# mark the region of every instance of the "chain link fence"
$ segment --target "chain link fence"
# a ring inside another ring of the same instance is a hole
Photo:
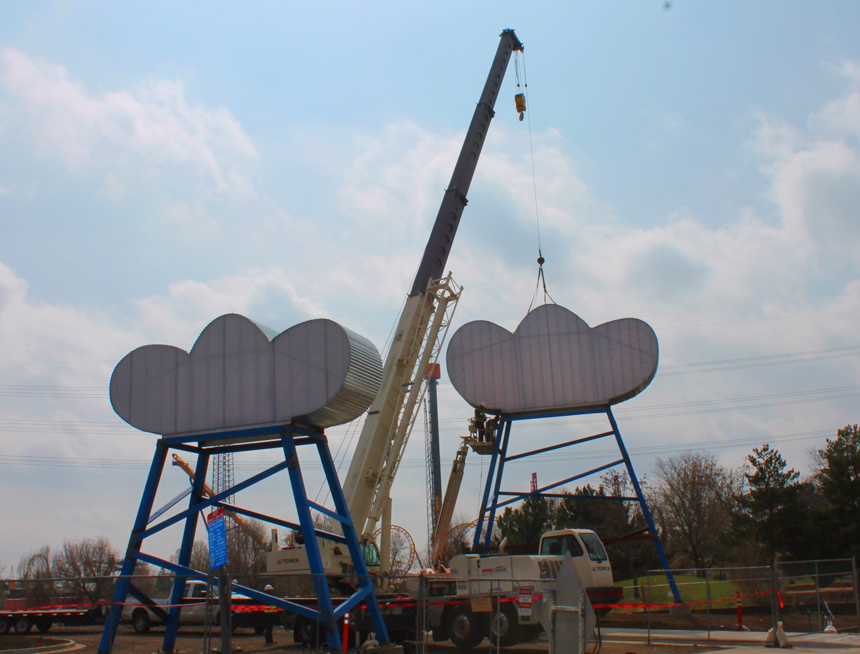
[[[683,628],[706,631],[719,630],[768,630],[776,621],[782,621],[787,631],[804,632],[823,631],[830,623],[839,630],[857,630],[860,625],[860,598],[858,592],[856,562],[852,559],[778,562],[774,566],[710,568],[706,569],[673,569],[673,575],[685,606],[678,606],[673,597],[664,570],[650,571],[647,576],[617,583],[624,589],[624,597],[603,623],[608,627]]]
[[[789,631],[821,631],[833,622],[840,629],[857,628],[860,614],[855,562],[848,560],[778,563],[775,568],[755,567],[673,571],[686,606],[676,607],[664,574],[656,570],[641,578],[617,583],[623,594],[592,596],[601,631],[630,627],[653,629],[680,628],[708,631],[744,628],[765,631],[777,617]],[[440,575],[372,576],[390,640],[403,646],[407,654],[469,650],[479,646],[485,651],[522,647],[547,651],[548,643],[541,618],[545,618],[553,581],[546,579],[465,579]],[[118,614],[110,612],[118,577],[56,579],[0,580],[0,634],[7,639],[73,640],[98,650],[107,621],[118,615],[119,622],[111,651],[147,654],[161,650],[175,577],[165,573],[154,576],[134,576],[132,585],[157,605],[149,607],[130,594]],[[295,650],[331,650],[329,634],[334,633],[354,651],[371,639],[375,628],[365,606],[358,604],[344,618],[316,620],[235,594],[222,601],[215,581],[187,580],[184,597],[175,605],[180,621],[175,651],[219,652],[226,641],[245,652]],[[235,575],[229,581],[311,608],[317,608],[314,579],[309,575]],[[335,609],[358,587],[356,578],[326,577]]]

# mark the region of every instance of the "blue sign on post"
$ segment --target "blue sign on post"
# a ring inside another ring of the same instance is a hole
[[[208,529],[209,551],[209,557],[210,569],[215,569],[226,565],[227,561],[226,536],[226,530],[224,513],[223,509],[219,508],[210,513],[207,517]]]

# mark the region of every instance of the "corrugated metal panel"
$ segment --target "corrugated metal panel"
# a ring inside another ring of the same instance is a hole
[[[236,314],[229,314],[218,318],[206,327],[189,353],[173,346],[151,345],[135,349],[118,364],[111,379],[110,392],[112,405],[119,416],[141,430],[166,435],[212,431],[285,423],[294,419],[323,428],[350,421],[363,413],[375,396],[381,382],[382,366],[380,355],[371,342],[331,321],[324,319],[308,321],[277,335]]]
[[[617,320],[592,328],[570,311],[557,305],[543,305],[530,312],[513,334],[498,325],[485,321],[475,321],[462,326],[451,339],[447,354],[448,375],[458,392],[472,405],[484,404],[488,411],[521,415],[617,403],[635,396],[647,386],[656,374],[659,350],[656,336],[648,324],[634,318]]]

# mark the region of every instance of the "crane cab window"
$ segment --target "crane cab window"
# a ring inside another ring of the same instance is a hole
[[[584,552],[576,537],[570,534],[564,534],[562,535],[544,537],[541,542],[541,555],[550,556],[562,556],[569,551],[572,557],[582,556]]]
[[[381,562],[378,549],[375,543],[372,541],[361,543],[361,547],[366,566],[379,566]]]
[[[586,532],[579,534],[588,552],[591,561],[600,562],[607,560],[607,556],[600,540],[595,534]]]

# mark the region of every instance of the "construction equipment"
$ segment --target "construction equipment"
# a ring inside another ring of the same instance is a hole
[[[270,551],[270,543],[265,540],[242,519],[238,514],[225,510],[225,515],[231,519],[240,528],[254,540],[263,550]],[[180,467],[189,477],[190,482],[193,484],[195,476],[195,472],[191,466],[179,456],[172,453],[173,465]],[[203,488],[203,496],[208,498],[215,494],[210,486],[204,483]]]
[[[432,537],[430,562],[433,567],[438,569],[442,562],[444,552],[451,529],[451,521],[465,470],[465,462],[469,447],[468,442],[463,442],[458,450],[452,465],[452,469],[448,479],[448,483],[438,518],[436,529]]]
[[[385,360],[382,385],[367,414],[343,487],[351,518],[368,554],[373,555],[372,536],[382,518],[398,468],[426,387],[423,377],[429,364],[436,361],[462,289],[444,270],[467,200],[467,195],[494,111],[494,107],[512,53],[524,49],[513,30],[505,29],[500,36],[501,40],[462,147]],[[301,556],[278,557],[278,553],[271,553],[269,571],[302,570],[282,561],[303,561]],[[382,538],[390,536],[390,525],[382,524]],[[382,560],[380,572],[387,572],[388,561]],[[322,548],[332,550],[332,543],[320,541]]]

